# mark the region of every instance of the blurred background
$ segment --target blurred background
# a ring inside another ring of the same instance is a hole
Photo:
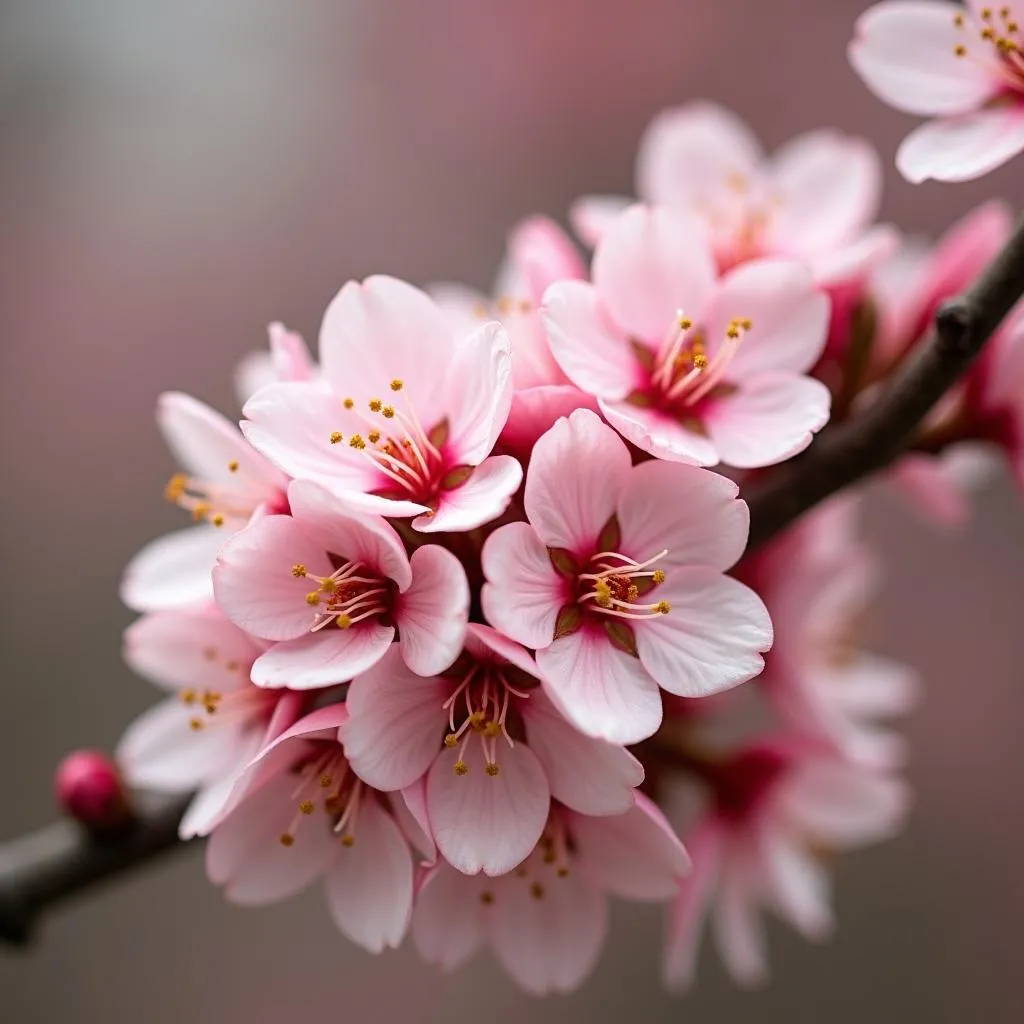
[[[279,318],[315,339],[322,309],[345,279],[383,270],[414,280],[491,281],[508,229],[526,212],[561,216],[580,192],[631,192],[634,147],[658,108],[701,96],[718,99],[752,121],[770,147],[805,129],[830,123],[873,138],[888,165],[910,121],[877,103],[850,71],[843,52],[864,0],[521,0],[505,3],[470,0],[178,0],[0,0],[0,313],[0,430],[3,464],[0,599],[0,776],[3,787],[0,839],[43,824],[52,816],[51,767],[70,747],[114,744],[122,727],[156,696],[120,664],[120,631],[132,618],[117,602],[120,568],[146,539],[183,522],[160,495],[173,467],[152,422],[159,391],[181,387],[235,415],[230,376],[239,357],[264,343],[266,322]],[[1024,767],[1021,614],[1024,520],[1007,482],[987,490],[966,536],[943,536],[876,498],[868,522],[892,573],[876,609],[877,648],[921,667],[926,699],[910,723],[916,808],[904,838],[841,861],[837,876],[838,936],[822,949],[772,930],[773,983],[757,995],[735,991],[712,956],[704,956],[697,989],[683,1001],[662,995],[658,980],[659,911],[619,906],[600,970],[580,994],[540,1004],[516,991],[486,956],[451,978],[420,965],[410,950],[375,959],[349,946],[334,929],[317,893],[259,912],[228,907],[207,884],[195,849],[59,910],[28,954],[0,951],[0,1019],[9,1022],[277,1024],[298,1012],[354,1021],[593,1021],[821,1022],[1022,1020],[1024,999],[1016,974],[1024,903],[1019,778]],[[910,187],[890,171],[883,215],[912,232],[935,233],[990,194],[1024,200],[1021,162],[975,185]]]

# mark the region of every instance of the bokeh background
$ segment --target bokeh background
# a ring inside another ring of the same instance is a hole
[[[537,209],[560,217],[579,192],[631,192],[633,152],[646,122],[661,107],[696,97],[716,97],[753,121],[770,147],[807,128],[831,123],[874,138],[888,165],[909,120],[882,107],[855,80],[843,51],[864,0],[493,0],[178,0],[3,0],[0,4],[0,425],[2,472],[0,607],[0,838],[41,825],[51,817],[51,766],[75,745],[113,746],[122,727],[155,696],[119,663],[119,633],[131,618],[116,600],[120,568],[145,540],[182,522],[160,493],[173,467],[151,420],[158,392],[181,387],[233,413],[232,369],[242,354],[263,344],[265,323],[278,317],[315,339],[321,311],[344,279],[384,270],[421,282],[446,278],[487,285],[515,219]],[[336,935],[317,893],[260,912],[227,907],[204,880],[199,851],[190,851],[63,908],[46,922],[29,954],[0,952],[0,1019],[7,1023],[277,1024],[304,1014],[355,1021],[706,1021],[710,1022],[1021,1021],[1024,1012],[1019,976],[1022,918],[1020,780],[1024,765],[1021,606],[1024,518],[1004,480],[983,495],[969,533],[943,536],[876,496],[868,523],[892,574],[876,606],[877,647],[921,667],[925,700],[910,723],[916,808],[904,838],[840,862],[837,881],[839,935],[820,949],[773,929],[774,982],[755,996],[735,991],[712,956],[704,956],[697,990],[683,1001],[662,995],[658,981],[659,912],[620,906],[599,972],[581,993],[541,1004],[517,992],[486,957],[449,979],[419,964],[410,950],[374,960]],[[913,232],[935,233],[991,193],[1024,200],[1021,162],[975,185],[910,187],[890,172],[883,215]]]

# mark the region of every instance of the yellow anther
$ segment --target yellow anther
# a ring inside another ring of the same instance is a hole
[[[167,500],[175,502],[179,500],[183,495],[187,487],[188,479],[186,475],[178,473],[174,475],[166,485],[164,493]]]
[[[240,666],[238,662],[233,660],[229,660],[231,661],[226,662],[224,667],[228,672],[233,672],[238,670]],[[218,694],[218,699],[220,699]]]
[[[992,16],[992,11],[990,7],[986,7],[981,9],[980,13],[980,17],[984,20],[990,20]]]
[[[520,299],[517,304],[517,308],[520,313],[528,313],[533,309],[533,305],[529,299]]]
[[[398,392],[402,390],[404,386],[403,380],[395,378],[390,383],[390,389],[394,392]]]
[[[495,900],[494,894],[490,890],[481,891],[479,898],[482,905],[488,906],[493,904]]]
[[[532,897],[537,900],[541,900],[545,894],[545,890],[542,884],[538,882],[531,883],[530,892]]]
[[[727,338],[731,340],[735,340],[739,338],[740,332],[738,327],[734,321],[727,328],[725,333]]]
[[[354,846],[355,841],[355,837],[349,833],[346,833],[342,836],[341,841],[342,845],[347,848]]]
[[[709,361],[707,356],[701,353],[695,353],[692,358],[692,363],[693,367],[699,370],[703,370],[707,368]]]
[[[239,463],[237,460],[233,460],[228,463],[229,472],[234,473],[238,471],[239,467]]]
[[[601,607],[609,607],[612,599],[610,585],[602,579],[595,582],[596,603]]]
[[[306,603],[312,606],[317,606],[320,602],[320,593],[317,591],[310,591],[305,597]]]
[[[199,503],[194,507],[192,514],[193,518],[196,522],[200,522],[204,521],[212,509],[208,503]]]
[[[635,602],[639,596],[639,588],[634,584],[630,584],[627,589],[627,600],[630,602]]]
[[[479,319],[487,319],[489,312],[489,308],[484,302],[478,302],[473,305],[472,310],[474,316]]]
[[[311,800],[304,800],[299,805],[300,812],[305,815],[311,815],[315,808],[314,802]]]
[[[368,405],[371,412],[377,413],[381,411],[383,404],[379,398],[374,398],[369,401]]]
[[[206,660],[211,661],[215,660],[217,656],[217,650],[213,647],[206,647],[203,651],[203,655]]]
[[[652,579],[653,583],[658,584],[665,582],[666,576],[665,570],[658,569],[653,572]]]
[[[680,317],[678,321],[678,325],[680,330],[685,331],[689,330],[693,325],[692,320],[688,318],[684,317]]]
[[[365,442],[361,435],[355,434],[349,438],[349,446],[360,451],[366,447]]]
[[[752,320],[749,318],[742,318],[737,321],[739,325],[744,331],[748,331],[752,329]]]
[[[337,581],[329,577],[323,580],[320,585],[320,591],[324,593],[334,593],[337,589]]]
[[[469,770],[469,767],[463,760],[458,760],[453,767],[454,774],[458,776],[464,776],[468,774]]]
[[[354,400],[350,397],[344,398],[342,403],[344,408],[349,410],[354,407]]]
[[[193,689],[185,689],[179,695],[182,702],[187,705],[194,704],[197,698],[196,693]]]
[[[394,417],[395,413],[394,407],[390,405],[386,405],[382,408],[381,413],[383,417],[389,419]]]
[[[501,734],[501,726],[496,720],[490,720],[485,723],[483,730],[484,735],[489,738],[494,738]]]
[[[965,20],[963,13],[959,13],[954,16],[954,25],[959,28],[963,28]]]
[[[444,739],[444,744],[447,748],[452,749],[458,745],[458,737],[453,733],[448,733]]]
[[[671,606],[668,601],[662,600],[657,603],[654,607],[654,610],[658,613],[664,615],[668,614],[671,610]]]
[[[347,629],[352,625],[352,620],[350,616],[345,613],[338,615],[335,621],[338,628]]]
[[[505,315],[512,311],[512,300],[506,296],[501,296],[496,299],[495,304],[498,314]]]
[[[486,717],[484,711],[478,710],[471,713],[469,720],[472,727],[477,728],[482,727]]]
[[[368,439],[371,444],[376,444],[380,441],[381,435],[380,431],[376,430],[371,430],[367,436]]]
[[[563,865],[564,866],[559,866],[556,870],[556,875],[560,878],[567,878],[570,872],[569,868]]]
[[[493,762],[488,762],[485,768],[486,774],[491,777],[497,777],[500,773],[500,768],[498,764]]]
[[[325,773],[319,777],[319,784],[321,788],[329,788],[333,782],[333,777],[329,773]]]
[[[330,443],[333,445],[340,444],[343,440],[343,434],[338,431],[333,431],[330,435]]]
[[[203,729],[204,725],[201,719],[195,718],[190,719],[190,728],[194,731],[199,731]]]
[[[293,834],[286,832],[280,835],[279,840],[281,844],[286,847],[290,847],[293,846],[295,840]]]
[[[291,574],[296,578],[302,578],[307,576],[308,572],[306,567],[300,563],[295,563],[291,569]]]
[[[224,516],[218,513],[212,517],[211,522],[215,527],[219,527],[223,526],[224,522]]]

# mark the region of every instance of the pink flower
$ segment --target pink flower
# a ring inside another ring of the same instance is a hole
[[[211,598],[210,570],[225,536],[244,526],[257,511],[278,511],[283,508],[287,478],[249,446],[236,427],[216,411],[186,394],[172,392],[161,395],[157,410],[157,422],[172,453],[187,472],[174,475],[164,491],[168,499],[189,512],[198,525],[161,537],[144,547],[126,568],[121,588],[122,601],[136,611],[153,611],[184,607]]]
[[[381,518],[353,512],[318,484],[294,480],[288,491],[291,516],[264,516],[230,539],[220,551],[213,573],[216,600],[229,619],[252,635],[273,642],[252,666],[252,679],[258,686],[310,689],[345,682],[369,668],[384,655],[400,629],[402,655],[409,666],[423,676],[445,670],[461,650],[469,606],[469,590],[464,570],[455,555],[436,545],[420,546],[409,560],[397,532]]]
[[[302,335],[288,329],[279,322],[273,322],[268,327],[269,350],[254,351],[243,358],[235,372],[235,387],[241,406],[264,386],[281,381],[307,381],[314,378],[318,371]]]
[[[613,817],[586,817],[555,805],[538,846],[516,870],[498,878],[465,875],[442,863],[429,873],[417,899],[411,932],[421,957],[450,971],[462,965],[485,942],[511,977],[528,992],[537,995],[572,992],[596,966],[607,930],[607,896],[614,895],[641,901],[660,901],[672,898],[688,865],[687,854],[659,810],[638,792],[633,808]]]
[[[641,141],[637,164],[637,191],[643,202],[666,208],[691,220],[707,239],[722,271],[747,261],[770,256],[791,258],[808,264],[819,283],[835,284],[863,277],[868,268],[891,249],[896,236],[889,226],[868,227],[879,206],[882,178],[878,157],[868,142],[825,129],[802,135],[781,148],[771,159],[765,157],[753,132],[731,112],[709,102],[696,102],[658,114]],[[573,222],[582,237],[595,244],[627,201],[592,196],[579,201],[573,208]]]
[[[507,418],[512,397],[512,373],[508,333],[496,322],[481,323],[471,334],[459,335],[436,303],[418,289],[388,276],[347,283],[326,311],[320,338],[321,381],[267,385],[245,405],[243,430],[250,443],[294,478],[316,481],[361,510],[399,518],[415,516],[413,527],[426,532],[469,530],[501,515],[521,481],[522,469],[512,456],[488,457]]]
[[[263,749],[253,761],[240,785],[243,797],[232,812],[213,829],[207,848],[207,871],[212,882],[225,887],[225,896],[233,902],[252,905],[271,903],[298,892],[320,876],[324,878],[328,907],[339,929],[354,942],[373,953],[399,946],[406,932],[412,909],[414,864],[411,843],[422,848],[428,841],[400,798],[393,801],[365,786],[349,769],[336,733],[347,717],[344,705],[332,705],[308,715]]]
[[[439,850],[454,867],[466,873],[505,874],[526,858],[539,840],[548,819],[551,797],[578,812],[591,815],[620,814],[632,806],[633,788],[643,781],[643,768],[625,749],[581,735],[566,721],[538,686],[536,665],[525,650],[488,626],[470,623],[462,655],[444,675],[424,679],[409,672],[395,649],[351,683],[346,701],[351,717],[340,735],[353,769],[365,782],[381,790],[401,790],[426,777],[426,812]]]
[[[198,792],[179,826],[182,839],[205,833],[228,804],[235,777],[264,744],[293,723],[298,716],[300,701],[294,696],[259,689],[248,680],[252,665],[263,648],[231,623],[214,605],[205,607],[149,614],[136,621],[125,633],[124,656],[130,668],[174,695],[142,714],[127,729],[117,749],[117,759],[130,785],[160,792]]]
[[[593,259],[593,283],[561,282],[548,289],[542,310],[554,356],[575,385],[597,396],[602,414],[627,440],[659,458],[699,465],[728,464],[746,469],[779,462],[802,450],[828,419],[830,400],[827,387],[805,375],[823,351],[829,319],[829,298],[817,291],[807,270],[797,263],[775,260],[746,263],[716,282],[714,264],[703,240],[669,212],[636,206],[623,213],[604,234]]]
[[[996,5],[970,0],[965,5],[914,0],[889,0],[867,10],[857,22],[856,35],[849,48],[850,61],[865,83],[880,99],[907,113],[935,118],[913,131],[902,143],[895,158],[900,172],[913,183],[926,180],[961,181],[979,178],[1024,150],[1024,38],[1021,34],[1024,10],[1020,1]]]
[[[708,779],[714,790],[713,804],[686,837],[693,868],[670,912],[663,971],[667,986],[680,991],[692,982],[702,923],[710,908],[717,949],[729,973],[742,985],[757,985],[767,978],[765,943],[758,909],[771,909],[811,941],[826,939],[833,926],[829,897],[830,885],[825,855],[890,838],[899,828],[909,803],[906,787],[898,780],[792,744],[775,743],[754,747],[717,766],[709,766]]]
[[[890,659],[862,651],[858,629],[877,588],[878,567],[869,548],[855,536],[856,501],[833,499],[801,520],[773,542],[741,563],[740,578],[751,585],[766,602],[775,628],[775,640],[759,682],[781,721],[797,734],[830,746],[837,754],[866,765],[884,768],[900,764],[905,752],[902,738],[878,726],[877,719],[907,712],[914,702],[916,678],[908,668]]]
[[[723,574],[742,553],[748,530],[748,512],[731,480],[696,468],[650,460],[633,468],[626,445],[595,414],[581,409],[558,423],[537,442],[525,485],[525,510],[529,521],[500,527],[485,543],[482,559],[487,580],[481,596],[488,621],[514,640],[537,650],[537,664],[547,693],[569,720],[585,734],[617,743],[634,743],[655,733],[663,716],[659,688],[687,697],[706,696],[755,676],[764,665],[760,653],[771,647],[771,625],[763,605],[751,590]]]

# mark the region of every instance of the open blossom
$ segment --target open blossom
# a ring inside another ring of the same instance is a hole
[[[252,681],[261,686],[309,689],[347,681],[380,660],[400,630],[402,657],[416,672],[426,675],[446,669],[459,653],[468,616],[469,592],[464,569],[452,552],[433,544],[418,548],[410,560],[396,531],[381,518],[353,512],[318,484],[295,480],[287,490],[291,514],[262,517],[234,536],[221,549],[213,572],[217,604],[236,625],[257,637],[273,642],[252,666]]]
[[[459,333],[439,306],[420,290],[391,277],[377,276],[345,285],[326,311],[320,337],[321,380],[267,385],[245,405],[243,431],[254,446],[294,478],[316,481],[363,511],[399,518],[412,517],[415,529],[428,532],[469,530],[501,515],[522,479],[521,465],[509,455],[489,456],[509,414],[513,388],[509,338],[498,322],[481,323],[471,333]]]
[[[252,664],[264,649],[230,622],[214,605],[190,609],[152,613],[137,620],[125,633],[124,656],[130,668],[174,695],[142,714],[127,729],[118,746],[117,759],[130,785],[162,792],[182,793],[199,790],[179,826],[182,839],[203,833],[228,804],[235,778],[265,743],[294,723],[301,707],[297,695],[259,689],[248,680]]]
[[[771,256],[791,258],[808,264],[819,284],[835,285],[862,277],[895,244],[895,233],[888,226],[869,226],[878,209],[882,182],[880,162],[870,143],[827,128],[795,138],[768,159],[751,131],[735,114],[712,103],[696,102],[658,114],[641,141],[637,164],[637,194],[645,202],[687,217],[706,235],[720,269],[727,270],[743,262]],[[572,220],[583,238],[596,244],[629,200],[591,196],[575,203]]]
[[[426,777],[426,812],[439,850],[452,866],[468,874],[503,875],[525,859],[541,838],[553,799],[580,813],[595,815],[624,813],[633,803],[633,788],[643,782],[643,768],[625,749],[582,735],[567,722],[539,686],[536,665],[524,649],[488,626],[469,624],[462,654],[444,675],[423,679],[410,672],[394,649],[351,684],[346,701],[351,715],[341,734],[352,768],[364,781],[381,790],[401,790]]]
[[[161,395],[156,419],[168,445],[184,471],[174,475],[165,489],[166,498],[190,513],[196,525],[157,539],[143,548],[127,567],[121,586],[122,600],[136,611],[151,611],[183,607],[211,598],[210,571],[219,548],[229,534],[245,525],[257,511],[282,511],[287,478],[247,443],[236,426],[210,407],[187,395],[174,392]]]
[[[778,463],[803,449],[829,418],[829,390],[806,375],[824,350],[830,305],[802,264],[778,260],[752,261],[718,279],[707,243],[668,211],[635,206],[620,215],[604,234],[593,258],[593,282],[560,282],[547,290],[542,311],[554,356],[574,384],[596,396],[603,415],[628,440],[648,453],[672,461],[709,466],[723,462],[743,469]]]
[[[904,758],[903,738],[879,726],[878,719],[906,712],[915,700],[915,675],[899,662],[861,650],[857,633],[877,587],[878,566],[866,544],[854,535],[857,502],[841,498],[827,502],[742,563],[738,574],[764,598],[775,628],[775,641],[758,682],[781,720],[796,734],[826,744],[838,754],[872,767],[892,767]]]
[[[547,692],[566,717],[584,733],[613,742],[631,743],[652,735],[662,720],[660,689],[695,698],[720,691],[755,676],[764,665],[760,654],[771,646],[772,630],[765,607],[751,590],[723,574],[739,558],[747,539],[748,513],[731,480],[697,468],[650,460],[633,468],[626,445],[594,413],[580,409],[548,431],[536,444],[525,487],[526,523],[512,523],[496,531],[485,544],[482,557],[487,581],[482,594],[485,617],[508,637],[537,650],[537,663]]]
[[[833,928],[827,858],[830,852],[855,848],[891,837],[900,827],[908,805],[907,788],[897,779],[875,773],[806,746],[780,741],[753,746],[721,764],[707,766],[707,780],[714,791],[709,808],[684,837],[693,865],[670,912],[663,972],[668,987],[681,990],[691,984],[704,917],[709,913],[718,951],[729,973],[741,984],[756,985],[767,978],[767,962],[760,910],[770,909],[810,940],[824,940]]]
[[[266,385],[281,381],[306,381],[314,378],[318,371],[307,345],[301,335],[287,328],[279,322],[273,322],[268,327],[268,349],[251,352],[239,363],[235,373],[235,388],[240,404],[244,405],[256,392]]]
[[[264,904],[284,899],[322,876],[332,917],[345,936],[373,953],[400,945],[412,912],[414,869],[413,848],[429,851],[429,840],[399,796],[393,800],[369,788],[351,772],[336,736],[348,713],[342,703],[310,713],[261,750],[236,786],[242,793],[232,812],[214,827],[207,848],[207,870],[211,881],[224,887],[227,898],[241,904]]]
[[[634,807],[612,817],[587,817],[554,804],[539,844],[515,870],[498,878],[463,875],[443,862],[430,871],[417,898],[411,931],[421,957],[450,971],[461,965],[486,943],[507,972],[527,991],[536,995],[570,992],[579,986],[596,965],[607,932],[607,895],[642,901],[664,901],[674,896],[688,865],[687,854],[659,810],[641,794],[636,794]]]
[[[888,0],[869,9],[860,18],[848,52],[852,64],[869,88],[882,100],[907,113],[934,118],[910,133],[897,152],[897,167],[913,183],[926,180],[965,181],[984,175],[1020,153],[1024,146],[1024,5],[1020,0],[997,4],[968,0],[965,5],[921,0]]]

